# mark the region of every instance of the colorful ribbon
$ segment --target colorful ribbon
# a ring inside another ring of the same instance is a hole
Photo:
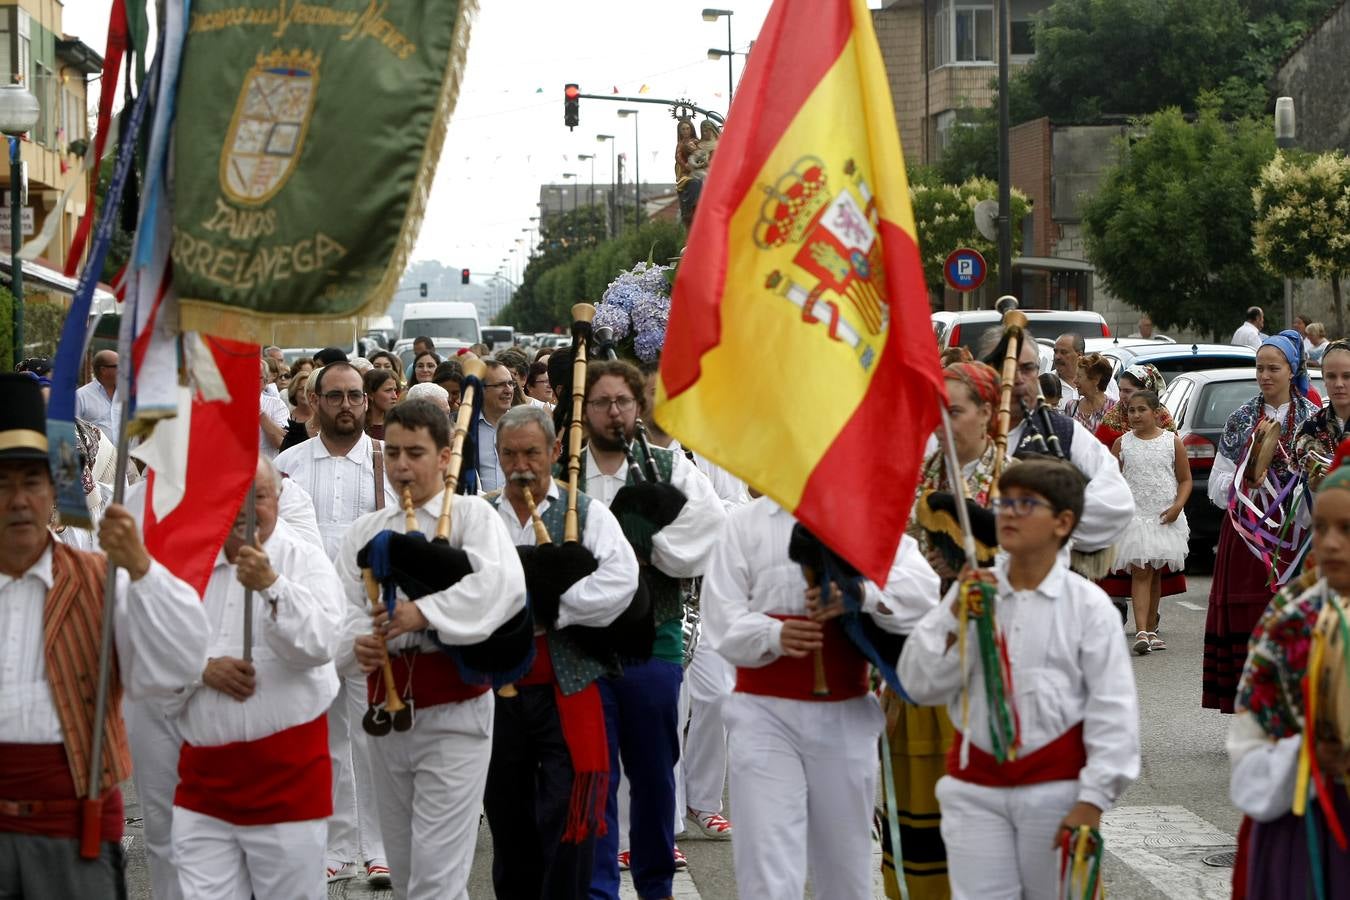
[[[958,638],[961,670],[963,674],[961,767],[968,763],[967,737],[969,730],[970,667],[967,663],[968,623],[973,619],[976,625],[977,646],[983,673],[983,685],[988,712],[992,755],[1001,763],[1016,759],[1021,742],[1020,723],[1015,704],[1015,691],[1006,641],[997,626],[995,613],[996,587],[986,581],[971,579],[962,583],[958,596]]]
[[[1098,900],[1105,897],[1105,889],[1100,877],[1103,848],[1102,838],[1098,830],[1085,824],[1072,831],[1066,828],[1062,830],[1058,851],[1059,857],[1057,900]]]

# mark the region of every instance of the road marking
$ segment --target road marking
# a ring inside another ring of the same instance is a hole
[[[1197,611],[1206,611],[1206,607],[1187,601],[1179,600],[1175,602],[1180,606],[1181,606],[1190,610]]]
[[[1107,852],[1146,879],[1171,900],[1221,900],[1230,896],[1232,869],[1204,866],[1203,857],[1215,851],[1235,848],[1233,837],[1181,806],[1127,806],[1114,809],[1103,816],[1102,832]]]

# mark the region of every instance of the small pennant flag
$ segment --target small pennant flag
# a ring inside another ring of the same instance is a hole
[[[646,94],[650,93],[650,88],[648,84],[643,84],[637,93],[642,94]]]
[[[929,308],[894,110],[867,0],[775,0],[743,76],[699,203],[674,290],[655,408],[656,419],[667,432],[779,503],[868,578],[884,584],[909,515],[926,442],[939,422],[944,386],[929,323]]]

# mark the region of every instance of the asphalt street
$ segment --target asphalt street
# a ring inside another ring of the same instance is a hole
[[[1143,773],[1103,823],[1108,853],[1104,870],[1108,895],[1121,900],[1207,900],[1227,897],[1231,868],[1209,864],[1205,859],[1231,853],[1240,818],[1228,800],[1228,764],[1224,746],[1227,717],[1200,707],[1200,677],[1204,622],[1210,578],[1192,576],[1185,595],[1163,599],[1162,633],[1169,649],[1132,659],[1141,701]],[[689,838],[688,833],[677,841],[689,860],[689,870],[676,878],[675,897],[732,900],[736,895],[730,843]],[[127,829],[129,898],[150,898],[135,790],[128,786]],[[485,827],[481,829],[469,891],[471,898],[491,898],[491,839]],[[388,892],[371,892],[361,878],[329,886],[330,898],[390,897]]]

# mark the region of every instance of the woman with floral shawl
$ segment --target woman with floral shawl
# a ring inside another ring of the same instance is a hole
[[[1286,586],[1271,602],[1251,636],[1250,649],[1237,691],[1234,717],[1230,724],[1227,746],[1232,764],[1230,792],[1233,802],[1248,818],[1243,827],[1239,865],[1234,875],[1234,896],[1277,899],[1350,897],[1350,855],[1332,839],[1326,816],[1328,806],[1343,828],[1350,825],[1350,804],[1344,786],[1350,755],[1337,737],[1319,728],[1313,755],[1329,789],[1323,803],[1305,794],[1298,805],[1300,759],[1309,727],[1305,712],[1305,677],[1317,678],[1309,665],[1315,626],[1329,604],[1343,608],[1350,593],[1350,467],[1337,468],[1321,482],[1313,506],[1313,549],[1318,566],[1316,583]],[[1303,764],[1312,769],[1312,757]]]
[[[1293,443],[1301,427],[1318,410],[1306,397],[1309,385],[1301,336],[1288,330],[1264,339],[1256,355],[1256,374],[1260,393],[1228,416],[1208,484],[1208,498],[1228,514],[1222,522],[1206,620],[1202,684],[1202,706],[1232,713],[1236,688],[1251,632],[1295,560],[1294,552],[1254,549],[1249,520],[1241,532],[1234,518],[1249,513],[1252,506],[1259,507],[1265,521],[1256,523],[1255,530],[1278,529],[1268,523],[1286,518],[1296,493],[1293,489],[1272,496],[1270,490],[1250,481],[1255,472],[1253,438],[1262,422],[1272,422],[1279,431],[1278,446],[1263,485],[1286,486],[1296,474],[1293,470]]]
[[[1325,470],[1326,465],[1345,436],[1347,421],[1350,417],[1350,341],[1338,340],[1327,345],[1322,358],[1322,374],[1329,402],[1305,423],[1295,442],[1294,452],[1298,467],[1307,474],[1314,488],[1319,480],[1318,469]]]

